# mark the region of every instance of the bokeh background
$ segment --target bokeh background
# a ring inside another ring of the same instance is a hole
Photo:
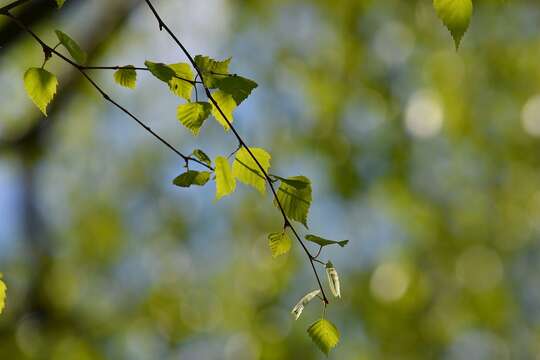
[[[260,87],[235,111],[235,124],[250,144],[263,147],[272,154],[272,171],[285,176],[304,174],[315,184],[309,223],[311,232],[329,238],[351,240],[347,248],[327,249],[322,257],[333,261],[341,275],[343,299],[331,303],[327,315],[341,330],[341,343],[330,355],[330,359],[540,359],[540,4],[535,0],[510,1],[478,0],[470,28],[456,53],[451,36],[436,17],[430,0],[263,0],[161,0],[155,5],[191,51],[218,58],[233,57],[232,71],[256,80]],[[306,327],[320,315],[320,305],[311,303],[296,323],[288,313],[297,300],[316,286],[303,253],[296,245],[288,256],[272,260],[265,236],[281,227],[281,219],[268,194],[264,201],[256,191],[240,184],[233,196],[214,201],[214,182],[202,188],[181,189],[170,184],[184,164],[119,111],[106,103],[76,72],[54,58],[47,66],[59,76],[60,88],[46,120],[24,94],[22,75],[27,67],[42,65],[41,48],[6,19],[0,18],[0,269],[8,286],[7,306],[0,318],[0,359],[247,359],[319,359],[324,357],[307,336]],[[16,13],[50,44],[55,44],[54,28],[69,33],[90,53],[89,65],[142,65],[145,59],[170,63],[186,60],[166,35],[159,32],[155,20],[141,0],[69,0],[59,12],[51,0],[34,0]],[[175,120],[176,106],[181,102],[149,74],[139,73],[137,90],[131,91],[113,84],[112,72],[96,71],[91,75],[119,101],[185,153],[200,147],[213,157],[230,153],[237,144],[215,121],[208,121],[197,139]]]

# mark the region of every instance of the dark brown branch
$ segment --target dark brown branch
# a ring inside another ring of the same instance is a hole
[[[11,10],[30,1],[31,0],[17,0],[1,8],[0,9],[0,13],[5,14]]]
[[[165,30],[179,47],[195,69],[202,82],[206,94],[209,99],[228,125],[232,131],[240,145],[245,148],[251,157],[263,174],[270,187],[272,193],[284,220],[285,227],[289,227],[307,255],[316,278],[318,284],[322,294],[325,305],[329,303],[324,291],[322,284],[314,264],[314,258],[309,251],[303,242],[288,218],[278,197],[272,180],[245,142],[231,122],[224,113],[212,95],[209,89],[204,82],[201,70],[198,67],[190,53],[165,23],[160,16],[157,11],[149,0],[145,0],[150,9],[158,22],[160,30],[165,29]]]
[[[212,167],[190,156],[186,156],[158,134],[137,117],[110,97],[85,71],[85,67],[74,62],[49,46],[21,21],[10,13],[9,11],[0,9],[0,14],[7,16],[28,33],[37,41],[46,52],[57,56],[77,69],[96,90],[102,95],[104,99],[112,104],[123,112],[136,122],[159,141],[183,159],[187,165],[189,161],[195,162],[213,171]]]

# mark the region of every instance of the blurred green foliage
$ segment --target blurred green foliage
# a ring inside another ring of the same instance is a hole
[[[540,210],[540,55],[540,7],[537,1],[477,0],[471,24],[457,51],[429,0],[250,1],[244,0],[160,1],[159,6],[193,51],[233,59],[231,70],[256,80],[259,86],[235,113],[235,123],[251,144],[272,153],[272,167],[285,176],[304,174],[312,180],[314,202],[310,211],[310,231],[332,239],[351,239],[346,248],[330,246],[327,255],[340,271],[342,299],[332,302],[328,314],[341,333],[340,343],[329,355],[335,359],[534,359],[540,356],[539,226]],[[288,313],[297,300],[314,286],[306,261],[295,245],[290,255],[272,258],[266,235],[280,228],[280,218],[268,197],[262,200],[256,191],[239,183],[236,195],[215,203],[212,187],[182,189],[170,183],[184,165],[109,106],[61,62],[51,60],[50,66],[59,77],[58,95],[45,121],[26,97],[22,81],[25,68],[41,65],[42,52],[28,37],[9,32],[9,22],[0,19],[0,207],[0,270],[9,289],[6,307],[0,318],[0,359],[317,359],[322,357],[305,332],[320,310],[309,305],[296,323]],[[157,28],[147,9],[134,1],[90,2],[69,0],[60,11],[25,13],[35,30],[53,43],[56,27],[74,36],[88,53],[88,65],[142,64],[147,57],[168,63],[185,61]],[[136,92],[114,86],[113,72],[99,72],[94,76],[120,100],[187,153],[201,147],[212,158],[229,153],[237,146],[218,124],[210,124],[196,140],[175,118],[178,101],[148,74],[140,74]]]

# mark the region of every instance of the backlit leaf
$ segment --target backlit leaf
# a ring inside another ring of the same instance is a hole
[[[178,176],[173,180],[173,184],[182,187],[189,187],[193,185],[203,186],[209,181],[211,173],[208,171],[200,171],[188,170],[188,171]]]
[[[201,127],[210,114],[211,109],[211,105],[206,102],[193,102],[179,105],[177,109],[177,119],[195,135],[198,135]]]
[[[176,74],[170,79],[169,84],[171,91],[178,96],[183,98],[190,101],[193,88],[193,84],[188,81],[194,81],[194,76],[191,67],[186,63],[177,63],[168,65]]]
[[[233,110],[237,107],[236,103],[231,95],[219,90],[212,93],[212,96],[223,113],[231,124],[233,121]],[[223,126],[226,131],[229,130],[229,125],[221,113],[216,106],[212,102],[212,114],[217,121]]]
[[[135,89],[136,85],[137,76],[137,72],[135,70],[133,65],[127,65],[116,71],[113,76],[116,83],[126,88]]]
[[[231,95],[235,101],[237,105],[244,101],[258,85],[253,81],[249,79],[236,75],[232,75],[220,79],[217,83],[217,87],[224,92]]]
[[[75,41],[69,36],[63,32],[59,30],[55,30],[58,39],[63,46],[67,49],[69,53],[75,61],[79,64],[84,64],[87,58],[87,54],[83,51],[76,41]]]
[[[309,327],[307,331],[309,335],[313,341],[319,348],[323,352],[328,355],[329,351],[337,345],[339,341],[339,332],[335,326],[329,321],[325,319],[320,319],[314,323]]]
[[[201,72],[204,80],[205,85],[209,88],[213,88],[217,87],[217,82],[223,78],[224,74],[228,74],[229,72],[228,68],[231,58],[222,61],[218,61],[206,56],[196,55],[194,60],[198,68]]]
[[[312,193],[311,184],[308,178],[304,176],[295,176],[285,179],[288,181],[282,181],[277,192],[277,196],[288,218],[295,220],[303,224],[307,229],[307,218],[312,198]],[[274,198],[274,203],[277,207],[278,205]]]
[[[265,193],[266,180],[263,173],[258,166],[249,153],[246,148],[243,147],[237,151],[232,169],[234,177],[245,184],[252,186],[264,195]],[[250,150],[263,168],[265,172],[268,172],[271,156],[264,149],[258,148],[250,148]]]
[[[29,97],[45,116],[47,115],[47,106],[55,95],[58,83],[57,78],[52,73],[40,68],[29,68],[24,75],[24,87]]]
[[[2,275],[0,272],[0,315],[3,311],[3,310],[5,307],[6,294],[7,288],[5,284],[2,280]]]
[[[222,156],[218,156],[215,160],[216,188],[216,199],[218,200],[224,196],[231,194],[235,190],[236,184],[235,178],[233,177],[230,165],[229,164],[227,158]]]
[[[325,239],[321,237],[316,236],[316,235],[309,234],[305,236],[305,239],[309,241],[317,244],[321,246],[325,246],[329,245],[336,244],[342,247],[344,247],[349,241],[350,240],[345,240],[337,241]]]
[[[193,151],[193,155],[200,161],[210,166],[211,166],[211,160],[206,153],[199,149],[197,149]]]
[[[66,0],[56,0],[57,7],[60,8],[63,6]]]
[[[473,5],[472,0],[434,0],[433,3],[435,9],[438,16],[450,32],[454,40],[456,48],[457,49],[464,34],[468,29],[473,10]]]
[[[285,231],[275,233],[271,233],[268,235],[269,245],[272,255],[274,258],[281,255],[288,253],[290,250],[292,242],[290,238]]]
[[[171,68],[165,64],[161,63],[155,63],[147,60],[146,62],[145,60],[145,65],[156,78],[169,84],[170,80],[174,77],[175,73],[175,71]]]

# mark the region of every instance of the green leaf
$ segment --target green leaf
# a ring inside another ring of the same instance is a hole
[[[265,193],[266,179],[258,166],[245,147],[242,147],[237,151],[232,168],[233,175],[244,184],[252,186],[264,195]],[[262,148],[250,148],[251,151],[266,173],[267,173],[270,166],[271,155]]]
[[[189,187],[193,185],[203,186],[209,181],[211,173],[208,171],[200,171],[188,170],[188,171],[178,176],[173,180],[173,184],[182,187]]]
[[[150,71],[154,76],[160,80],[169,84],[170,80],[174,77],[175,73],[175,70],[174,70],[165,64],[161,63],[155,63],[147,60],[146,62],[145,60],[145,65]]]
[[[45,116],[47,115],[47,106],[55,95],[58,83],[56,76],[46,70],[39,68],[29,68],[24,75],[24,87],[29,97]]]
[[[328,355],[329,351],[337,345],[339,341],[339,332],[335,326],[329,321],[325,319],[320,319],[314,323],[309,327],[307,331],[309,335],[313,341],[319,348],[322,352]]]
[[[233,177],[230,165],[229,164],[227,158],[222,156],[218,156],[215,160],[216,187],[216,199],[218,200],[224,196],[231,194],[235,190],[236,184],[235,178]]]
[[[281,204],[287,216],[288,217],[301,223],[307,228],[307,218],[312,198],[312,193],[311,184],[308,178],[304,176],[294,176],[286,179],[286,181],[282,181],[277,192],[277,197]],[[278,205],[274,198],[274,203],[277,207]]]
[[[61,8],[64,4],[66,0],[56,0],[57,6],[59,8]]]
[[[171,91],[178,96],[190,101],[193,88],[193,84],[188,81],[194,81],[194,76],[191,67],[186,63],[177,63],[175,64],[170,64],[167,66],[175,72],[175,76],[170,79],[169,84]]]
[[[438,16],[451,33],[455,43],[456,49],[457,49],[464,34],[468,29],[473,10],[473,5],[472,0],[434,0],[433,3],[435,10]]]
[[[236,103],[231,95],[218,90],[213,93],[212,96],[215,101],[230,123],[234,122],[233,121],[233,112],[236,107]],[[225,131],[229,131],[229,125],[221,113],[216,106],[212,102],[212,114],[217,121],[224,127]]]
[[[177,109],[177,117],[180,122],[186,127],[191,130],[194,135],[198,135],[201,127],[210,114],[211,110],[211,105],[206,102],[193,102],[179,105]]]
[[[232,95],[232,96],[238,106],[242,102],[251,94],[252,90],[258,86],[257,83],[249,79],[235,75],[231,75],[233,76],[228,76],[221,79],[217,82],[217,87],[221,90],[228,94]]]
[[[277,175],[272,175],[273,177],[278,179],[285,183],[298,189],[302,189],[309,185],[310,185],[310,180],[304,177],[286,178],[281,177]]]
[[[113,76],[116,83],[124,87],[132,89],[136,88],[137,73],[133,65],[128,65],[119,69],[115,72]]]
[[[291,247],[292,242],[290,238],[285,231],[275,233],[271,233],[268,235],[269,245],[272,255],[274,258],[289,252]]]
[[[79,64],[84,64],[87,58],[87,54],[83,51],[76,41],[63,32],[59,30],[55,30],[58,39],[63,46],[67,49],[69,53],[75,61]]]
[[[7,288],[5,284],[2,280],[2,275],[0,272],[0,315],[3,311],[3,310],[5,307],[6,294]]]
[[[202,151],[203,150],[197,149],[193,151],[193,155],[200,161],[210,166],[211,166],[211,161],[207,154]]]
[[[348,240],[335,241],[333,240],[328,240],[321,237],[316,236],[316,235],[309,234],[305,236],[305,239],[309,241],[317,244],[324,247],[325,246],[329,245],[336,244],[342,247],[343,247],[350,241]]]
[[[213,88],[217,87],[217,82],[229,73],[228,68],[231,58],[222,61],[218,61],[206,56],[198,55],[194,59],[195,63],[202,74],[205,85],[209,88]]]

